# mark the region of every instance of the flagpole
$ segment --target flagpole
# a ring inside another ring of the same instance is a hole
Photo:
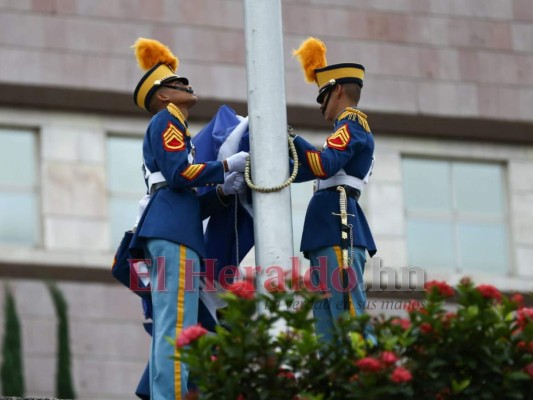
[[[283,44],[281,9],[281,0],[244,0],[247,76],[248,111],[250,130],[250,150],[253,182],[257,185],[270,187],[278,185],[286,180],[289,175],[287,136],[287,124],[284,77]],[[255,250],[257,274],[257,289],[260,293],[265,291],[264,281],[281,271],[290,271],[293,249],[290,189],[286,188],[278,192],[268,193],[253,192]],[[267,275],[268,267],[272,273]]]

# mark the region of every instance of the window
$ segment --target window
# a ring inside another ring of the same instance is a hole
[[[109,196],[109,217],[111,228],[111,248],[113,249],[117,247],[121,240],[125,231],[132,228],[136,219],[138,207],[138,203],[142,196],[146,193],[146,189],[142,173],[142,138],[125,137],[117,136],[109,136],[107,142],[107,184]]]
[[[407,222],[407,245],[409,265],[427,268],[439,268],[459,272],[490,272],[505,273],[509,270],[508,251],[508,231],[506,223],[506,210],[504,176],[504,167],[500,164],[451,161],[409,158],[404,158],[402,164],[403,171],[404,199]]]
[[[37,163],[37,139],[34,132],[25,130],[0,129],[0,242],[11,244],[34,246],[38,244],[40,230]]]

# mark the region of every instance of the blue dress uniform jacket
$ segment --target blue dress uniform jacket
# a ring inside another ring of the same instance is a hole
[[[316,179],[322,180],[335,176],[342,170],[348,175],[363,180],[371,167],[373,161],[374,141],[366,120],[366,116],[356,109],[348,108],[341,113],[334,124],[334,132],[328,138],[322,151],[317,151],[315,147],[299,136],[295,137],[294,144],[297,150],[299,161],[299,170],[296,181],[301,182]],[[319,190],[314,192],[306,213],[301,245],[301,250],[307,258],[308,251],[330,246],[341,245],[341,221],[339,216],[333,214],[339,214],[339,192],[328,190]],[[376,252],[376,247],[369,227],[363,212],[354,197],[348,197],[347,211],[349,215],[348,222],[353,228],[353,245],[365,248],[372,257]]]
[[[143,144],[143,154],[145,165],[152,173],[160,171],[168,184],[151,195],[151,199],[139,223],[133,239],[129,249],[143,247],[138,238],[158,238],[182,244],[193,250],[202,258],[205,254],[202,221],[206,216],[205,208],[210,208],[210,206],[201,207],[201,201],[193,188],[201,186],[213,186],[224,181],[224,171],[223,162],[215,161],[198,164],[193,164],[193,148],[186,123],[175,106],[170,105],[167,109],[163,109],[153,117],[148,127]],[[214,189],[205,195],[207,203],[218,202]]]

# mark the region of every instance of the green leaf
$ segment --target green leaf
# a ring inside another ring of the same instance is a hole
[[[526,380],[526,381],[531,379],[529,375],[523,371],[513,371],[513,372],[506,374],[506,378],[511,380],[516,381]]]
[[[349,335],[351,343],[352,349],[355,351],[358,358],[363,358],[366,354],[366,343],[364,337],[360,333],[356,332],[350,332]]]
[[[473,305],[466,308],[466,314],[471,320],[479,315],[479,308],[477,305]]]
[[[458,382],[454,379],[452,379],[452,392],[455,393],[453,394],[462,392],[464,390],[470,385],[471,381],[470,379],[465,379],[459,382]]]
[[[431,369],[435,369],[439,367],[447,365],[447,361],[443,359],[438,359],[438,358],[433,360],[428,364],[427,368]]]

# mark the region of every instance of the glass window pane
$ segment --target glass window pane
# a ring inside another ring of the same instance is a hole
[[[507,236],[504,224],[484,224],[462,223],[458,225],[459,248],[461,269],[465,271],[469,271],[473,270],[487,272],[506,272],[508,269]]]
[[[2,130],[0,132],[0,185],[6,185],[27,188],[33,188],[36,183],[36,139],[34,133],[30,131]]]
[[[452,272],[455,266],[453,231],[453,227],[451,222],[441,221],[432,221],[417,219],[410,219],[407,224],[407,239],[409,266],[415,266],[425,268],[431,267],[440,268],[445,268]]]
[[[107,143],[107,166],[108,188],[112,193],[125,193],[142,195],[146,190],[141,168],[142,162],[142,138],[110,137]]]
[[[0,197],[0,241],[6,243],[32,245],[36,245],[38,236],[37,211],[37,205],[34,193],[15,193],[3,192]]]
[[[407,210],[428,211],[451,211],[450,170],[448,162],[433,160],[409,159],[403,159],[403,182],[405,203]]]
[[[495,164],[465,163],[454,163],[453,168],[453,173],[456,208],[460,212],[496,215],[502,215],[504,211],[504,190],[502,186],[502,166]]]
[[[112,248],[115,249],[120,243],[125,231],[130,230],[133,228],[137,216],[138,208],[138,202],[142,196],[141,192],[138,199],[114,197],[110,199],[110,216],[111,230]]]

